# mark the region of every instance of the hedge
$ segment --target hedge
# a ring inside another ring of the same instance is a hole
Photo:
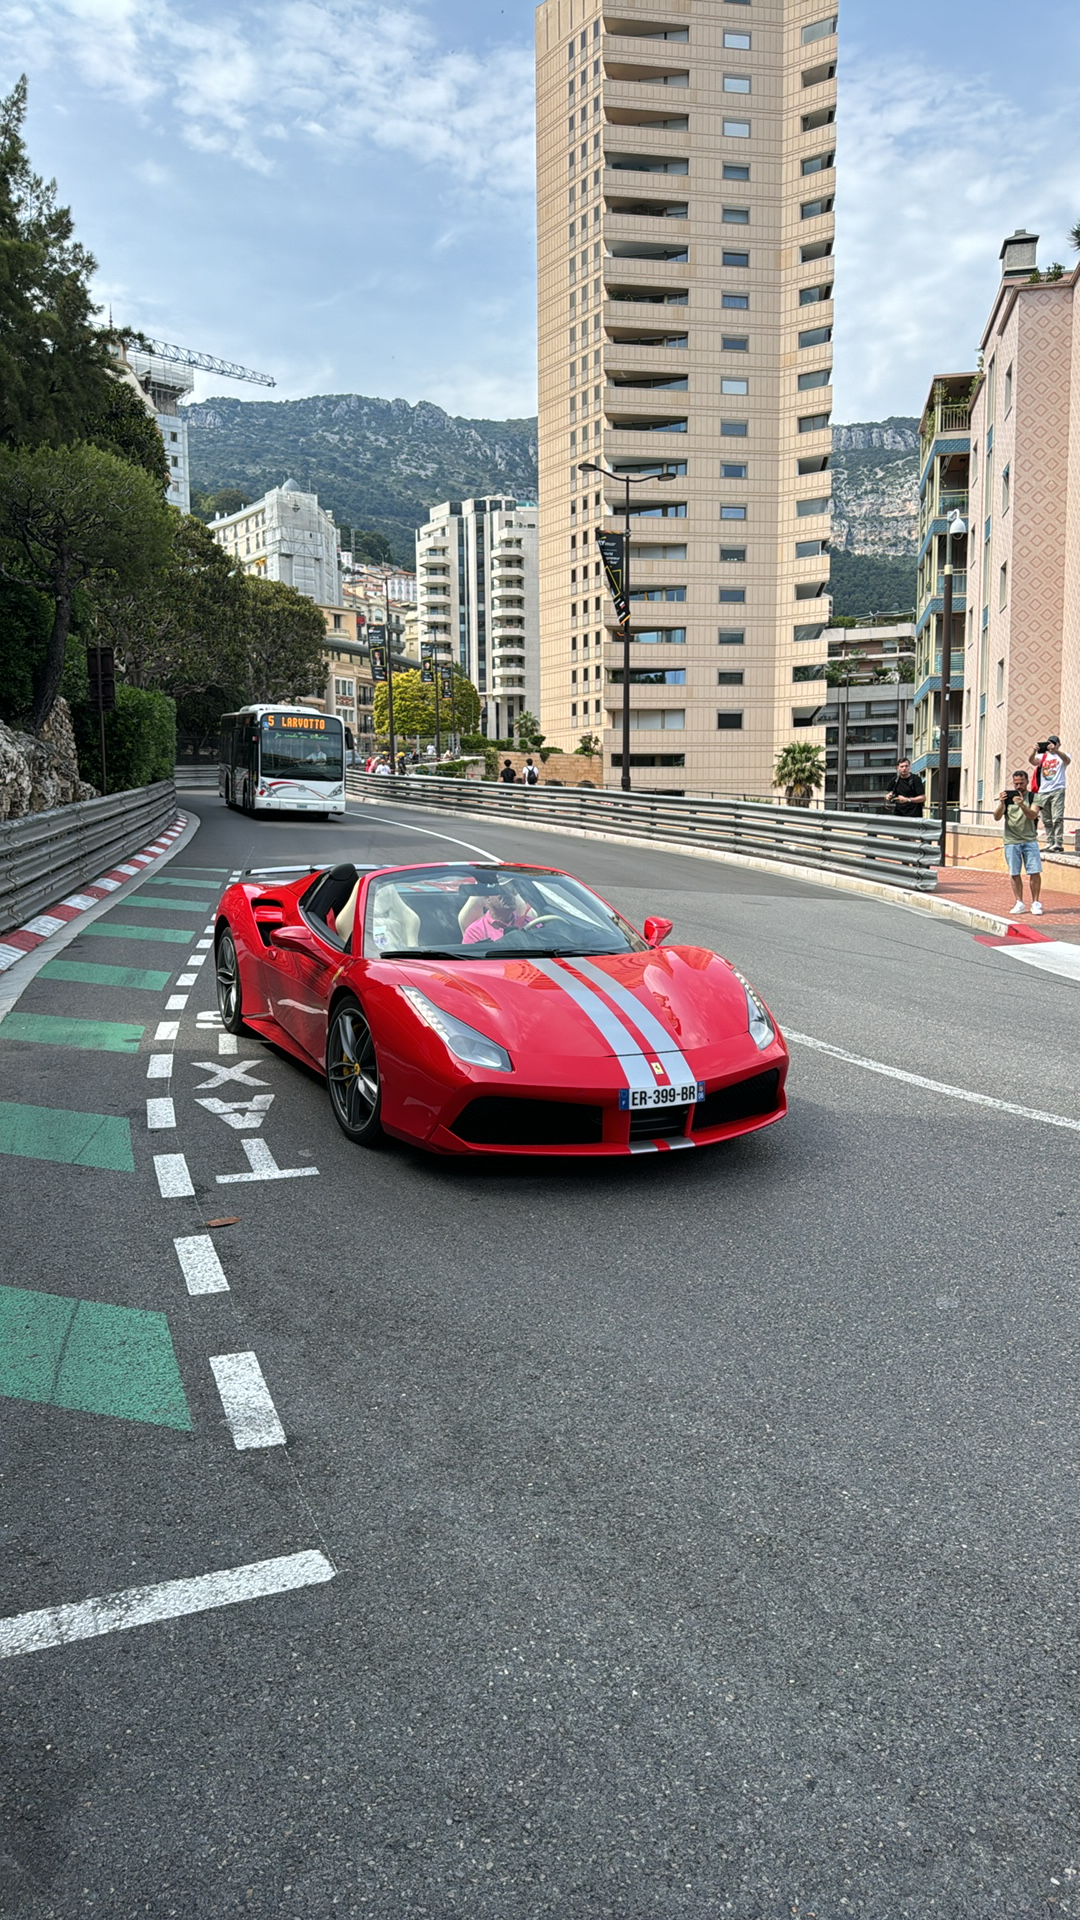
[[[176,702],[158,691],[137,688],[120,683],[116,689],[117,708],[105,716],[107,791],[115,792],[143,786],[173,776],[176,757]],[[80,700],[73,705],[72,714],[82,777],[101,789],[98,713],[88,700]]]

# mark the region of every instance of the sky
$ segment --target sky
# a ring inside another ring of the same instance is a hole
[[[26,70],[31,86],[26,138],[37,170],[55,179],[99,265],[97,292],[118,322],[274,375],[278,398],[341,391],[434,402],[458,415],[507,418],[536,411],[532,8],[518,0],[399,0],[391,7],[360,0],[0,0],[0,92]],[[933,373],[973,367],[1005,235],[1021,225],[1041,234],[1040,263],[1074,262],[1066,234],[1080,215],[1080,4],[1054,0],[841,0],[835,415],[841,422],[919,413]],[[263,389],[201,377],[196,391],[265,399]]]

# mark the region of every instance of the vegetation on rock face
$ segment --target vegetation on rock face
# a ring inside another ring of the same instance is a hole
[[[248,401],[221,397],[187,407],[193,479],[205,493],[232,486],[252,500],[291,475],[303,490],[313,492],[343,527],[382,534],[396,563],[414,566],[414,529],[426,520],[431,506],[444,500],[499,494],[534,501],[537,487],[537,426],[535,418],[494,421],[453,417],[434,405],[348,394],[315,396],[293,401]]]
[[[872,613],[900,612],[909,617],[914,616],[917,582],[916,556],[904,557],[833,551],[830,563],[830,584],[835,615],[867,620]]]

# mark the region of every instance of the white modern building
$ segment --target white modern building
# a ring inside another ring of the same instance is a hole
[[[502,497],[447,502],[433,508],[430,519],[416,533],[418,622],[420,642],[435,641],[439,658],[452,658],[469,676],[480,694],[489,738],[509,738],[522,711],[539,716],[538,512],[535,506]]]
[[[120,347],[114,353],[116,376],[135,391],[155,420],[163,442],[169,473],[167,502],[184,513],[190,512],[190,477],[187,421],[178,404],[194,389],[194,372],[190,367],[137,350]]]
[[[209,528],[214,537],[246,571],[266,579],[282,581],[323,607],[342,607],[340,554],[337,528],[331,514],[320,508],[317,495],[302,492],[292,478],[236,513],[215,519]]]

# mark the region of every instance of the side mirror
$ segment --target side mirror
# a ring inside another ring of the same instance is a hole
[[[671,932],[673,927],[673,922],[668,919],[657,916],[649,916],[644,923],[644,936],[648,946],[653,948],[659,947]]]

